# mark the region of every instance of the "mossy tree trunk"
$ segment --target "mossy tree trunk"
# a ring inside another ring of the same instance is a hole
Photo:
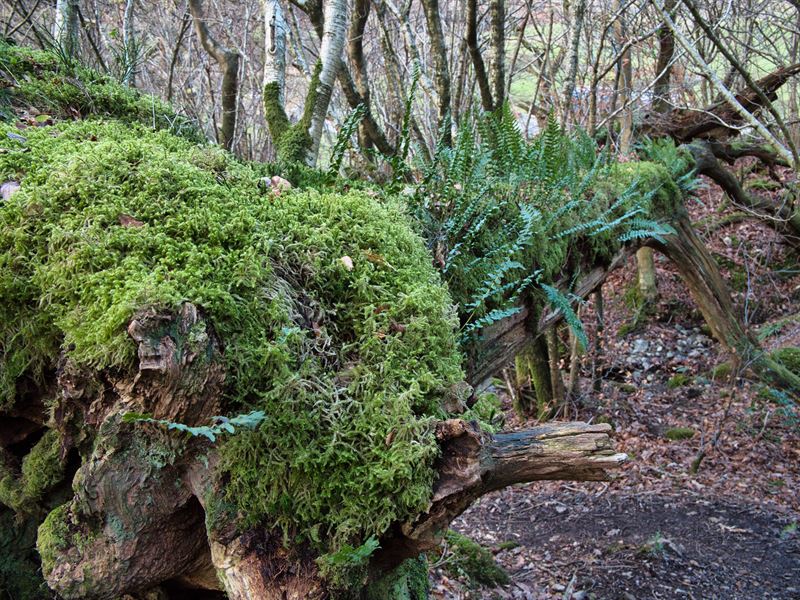
[[[686,210],[681,208],[671,222],[676,234],[666,236],[663,243],[652,239],[648,245],[666,254],[677,267],[714,336],[732,356],[734,362],[758,374],[761,379],[770,384],[796,393],[800,391],[800,377],[772,359],[760,349],[756,341],[747,333],[736,311],[729,291],[715,261],[693,228]]]
[[[539,335],[534,337],[530,342],[515,358],[515,367],[518,389],[529,382],[536,399],[535,405],[531,404],[527,395],[522,393],[518,394],[515,411],[520,418],[540,417],[548,412],[552,404],[553,396],[547,349],[543,336]]]
[[[243,526],[225,496],[225,480],[215,446],[200,437],[186,438],[155,424],[121,418],[129,410],[145,412],[157,419],[193,424],[205,423],[219,411],[224,387],[223,345],[196,306],[186,303],[178,313],[143,311],[130,323],[129,332],[138,345],[138,372],[124,376],[81,369],[65,360],[53,390],[59,399],[54,407],[56,438],[83,456],[81,467],[75,472],[67,501],[49,514],[39,528],[38,547],[47,583],[64,599],[109,598],[151,588],[168,580],[188,591],[223,589],[232,600],[286,598],[299,600],[327,597],[331,585],[318,568],[317,553],[305,544],[292,544],[268,525]],[[521,432],[487,435],[472,424],[456,417],[437,424],[436,435],[441,451],[429,509],[411,521],[390,526],[350,592],[388,600],[424,597],[425,581],[419,555],[436,548],[448,524],[482,494],[516,483],[544,479],[596,480],[625,460],[625,455],[613,453],[607,425],[552,424]]]
[[[314,166],[317,160],[325,122],[336,79],[342,67],[342,56],[348,24],[347,0],[333,0],[325,4],[322,20],[322,42],[319,58],[313,71],[305,101],[302,117],[296,124],[290,124],[284,105],[286,34],[287,28],[279,0],[267,0],[264,4],[265,25],[267,33],[265,37],[265,64],[263,94],[265,116],[279,160],[289,163],[297,163]]]
[[[79,5],[78,0],[57,0],[56,4],[54,25],[53,30],[53,38],[67,56],[73,58],[77,56],[79,41]]]

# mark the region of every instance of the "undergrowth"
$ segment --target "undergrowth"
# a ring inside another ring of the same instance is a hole
[[[520,311],[519,299],[530,297],[538,307],[547,304],[560,309],[579,338],[586,341],[579,321],[573,310],[569,291],[582,268],[606,262],[624,243],[632,240],[667,235],[672,231],[659,223],[659,218],[667,215],[680,199],[679,190],[663,166],[648,162],[616,164],[597,148],[593,140],[583,132],[566,135],[551,116],[542,134],[527,143],[507,106],[494,114],[488,114],[472,122],[465,118],[452,147],[440,144],[431,163],[421,165],[423,179],[411,201],[412,209],[459,310],[463,341],[470,342],[487,326]]]

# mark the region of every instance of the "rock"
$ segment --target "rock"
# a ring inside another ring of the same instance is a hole
[[[0,186],[0,196],[4,201],[8,201],[14,193],[20,189],[20,184],[15,181],[7,181]]]
[[[646,352],[649,346],[649,342],[646,340],[641,338],[637,338],[633,343],[632,352],[641,354]]]

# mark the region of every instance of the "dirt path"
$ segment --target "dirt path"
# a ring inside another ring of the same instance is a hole
[[[495,550],[517,543],[516,547],[497,551],[496,558],[510,573],[513,583],[501,589],[473,591],[472,598],[561,598],[610,600],[655,599],[800,599],[800,536],[797,515],[786,511],[771,511],[740,504],[694,496],[595,494],[568,490],[540,497],[523,488],[496,494],[468,511],[456,524],[457,529]],[[469,596],[464,591],[445,593],[439,597],[459,598]]]

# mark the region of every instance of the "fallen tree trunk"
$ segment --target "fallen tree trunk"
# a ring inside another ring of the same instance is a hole
[[[174,580],[189,588],[216,589],[215,571],[230,599],[263,598],[322,598],[328,590],[315,562],[316,554],[304,545],[285,547],[281,535],[266,526],[239,531],[218,512],[223,491],[214,446],[197,438],[188,441],[154,424],[124,420],[121,415],[128,410],[145,411],[154,418],[198,422],[215,411],[220,394],[219,344],[197,308],[187,303],[178,315],[145,313],[132,322],[128,332],[138,345],[139,367],[135,377],[114,381],[111,394],[95,385],[94,374],[63,367],[60,381],[59,427],[65,439],[74,439],[73,429],[80,420],[92,424],[93,450],[76,475],[75,493],[70,502],[51,514],[40,529],[39,542],[44,572],[50,586],[64,598],[111,598]],[[578,423],[550,424],[520,432],[490,435],[460,418],[440,422],[435,429],[442,453],[435,466],[438,475],[429,508],[412,522],[396,524],[381,540],[381,549],[373,556],[369,572],[374,579],[437,545],[448,524],[481,495],[512,484],[547,479],[602,480],[627,457],[613,451],[609,426]],[[202,397],[185,395],[188,390],[204,390]],[[205,340],[193,348],[189,337]]]
[[[638,130],[641,135],[653,137],[670,137],[678,143],[688,143],[696,139],[724,139],[737,135],[744,120],[734,107],[722,100],[699,110],[677,108],[665,113],[649,113]],[[771,102],[777,100],[777,91],[792,77],[800,72],[800,63],[777,69],[755,82]],[[757,92],[747,87],[735,95],[736,100],[749,112],[755,114],[765,109]]]

